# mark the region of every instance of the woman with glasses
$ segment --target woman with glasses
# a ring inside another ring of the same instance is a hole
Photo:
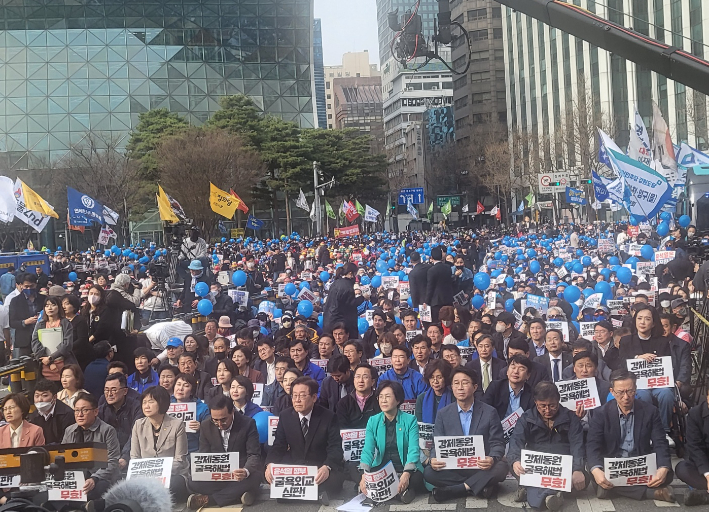
[[[187,436],[188,448],[188,453],[197,452],[199,448],[199,439],[200,423],[209,416],[209,408],[203,401],[196,397],[197,382],[194,376],[184,373],[180,373],[175,379],[173,391],[173,395],[170,400],[171,403],[194,403],[195,407],[195,419],[185,422],[185,428]]]

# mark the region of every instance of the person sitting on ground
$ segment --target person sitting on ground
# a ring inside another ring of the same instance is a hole
[[[211,399],[220,395],[230,396],[230,386],[233,379],[239,374],[239,370],[236,364],[230,359],[224,359],[219,361],[217,366],[215,379],[216,385],[205,393],[205,403],[208,405]]]
[[[340,400],[348,395],[354,390],[353,373],[350,368],[350,362],[346,357],[340,356],[328,359],[327,370],[330,375],[323,381],[319,397],[318,404],[336,413],[337,413],[337,406]]]
[[[283,382],[284,375],[287,369],[291,368],[295,369],[295,364],[291,358],[286,356],[278,356],[275,360],[275,381],[265,386],[261,403],[262,409],[269,409],[271,412],[279,398],[286,394],[286,393],[282,384]]]
[[[524,356],[520,355],[513,355],[509,355],[506,379],[493,381],[484,394],[483,402],[495,408],[501,421],[519,409],[526,411],[533,406],[533,394],[532,389],[527,383],[532,368],[534,363]]]
[[[200,423],[206,419],[209,414],[209,410],[206,404],[195,395],[197,384],[193,375],[181,373],[176,376],[172,397],[169,402],[187,404],[194,403],[195,407],[195,418],[185,422],[185,430],[187,438],[188,453],[197,452],[199,445],[199,437]]]
[[[68,406],[73,407],[74,404],[79,393],[87,391],[83,389],[84,383],[84,376],[78,364],[70,364],[64,366],[61,371],[61,376],[60,381],[63,389],[57,394],[57,398]]]
[[[394,381],[400,383],[404,389],[405,401],[416,401],[416,399],[421,393],[425,392],[428,387],[420,372],[407,366],[410,358],[410,353],[409,349],[403,346],[396,346],[393,350],[391,357],[392,368],[388,370],[379,377],[379,381]]]
[[[106,377],[103,391],[104,401],[99,403],[99,418],[114,428],[116,431],[121,449],[121,457],[119,461],[119,468],[125,469],[130,459],[130,444],[133,426],[136,420],[144,417],[138,400],[127,395],[128,390],[126,377],[120,373],[115,373]]]
[[[134,362],[136,369],[134,373],[127,377],[127,386],[140,394],[149,387],[159,385],[158,373],[152,367],[151,362],[155,357],[153,351],[144,347],[140,347],[134,350]]]
[[[56,444],[61,443],[64,434],[67,428],[72,425],[75,421],[73,409],[65,404],[61,401],[57,401],[57,396],[55,385],[51,382],[41,378],[35,385],[34,396],[34,401],[35,411],[28,416],[28,421],[42,429],[46,444]]]
[[[157,371],[159,378],[159,385],[167,390],[172,397],[174,388],[176,378],[180,373],[178,368],[168,364],[166,364],[159,367]],[[132,390],[129,388],[130,391],[134,391]]]
[[[27,420],[31,406],[24,394],[20,393],[14,393],[5,397],[2,404],[2,411],[6,424],[0,427],[0,449],[15,449],[13,448],[40,446],[45,444],[44,432],[41,427],[33,424]]]
[[[710,393],[705,400],[691,409],[687,417],[686,440],[686,457],[676,465],[675,472],[679,479],[688,485],[689,489],[684,496],[684,504],[687,506],[708,505],[708,490],[710,486],[710,477],[708,459],[708,405],[710,401]],[[708,391],[708,382],[706,377],[705,388]]]

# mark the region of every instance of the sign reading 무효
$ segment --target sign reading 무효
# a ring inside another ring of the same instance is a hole
[[[87,502],[87,497],[83,490],[85,482],[84,473],[81,471],[66,471],[63,480],[59,481],[55,481],[49,477],[44,483],[48,488],[48,501],[78,501]]]
[[[666,357],[657,357],[651,361],[647,361],[643,359],[628,359],[627,364],[628,370],[635,374],[637,378],[637,390],[670,387],[675,386],[673,375],[672,358],[668,356]]]
[[[375,472],[363,473],[363,477],[365,481],[367,494],[370,499],[377,503],[384,502],[393,498],[397,495],[399,487],[399,478],[390,460],[383,468]]]
[[[362,450],[364,446],[366,429],[357,429],[355,430],[342,430],[340,431],[342,442],[343,454],[345,462],[360,462]]]
[[[520,486],[542,487],[560,491],[571,492],[572,486],[572,456],[566,455],[537,452],[524,449],[521,452],[521,464],[526,473],[520,476]]]
[[[226,452],[224,453],[191,453],[191,477],[193,481],[234,481],[233,472],[239,468],[239,452]]]
[[[604,458],[604,465],[605,475],[609,482],[615,486],[629,486],[646,485],[651,481],[657,470],[655,453],[636,457],[616,458]]]
[[[591,410],[601,406],[595,379],[593,378],[580,379],[565,381],[559,381],[555,383],[558,388],[560,395],[560,404],[570,410],[575,411],[577,407],[581,405],[585,410]]]
[[[484,441],[482,435],[468,435],[470,436],[440,437],[434,437],[434,447],[437,459],[446,463],[445,469],[480,469],[478,462],[485,457]]]
[[[270,494],[270,498],[283,499],[318,500],[318,487],[315,482],[318,467],[314,466],[306,466],[284,465],[277,464],[272,466],[272,472],[273,480],[271,484]]]

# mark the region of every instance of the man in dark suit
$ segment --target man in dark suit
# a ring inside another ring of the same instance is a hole
[[[349,359],[343,356],[336,356],[328,360],[327,368],[329,376],[325,378],[322,384],[318,404],[335,413],[337,405],[341,399],[354,391],[353,372],[351,371]]]
[[[479,357],[468,362],[465,367],[476,371],[481,377],[483,392],[486,391],[491,382],[497,379],[500,372],[507,366],[503,359],[493,357],[493,340],[491,336],[485,334],[478,337],[476,346]]]
[[[188,488],[192,493],[187,501],[188,508],[195,510],[207,506],[225,506],[235,504],[241,499],[242,504],[249,505],[254,503],[254,491],[258,490],[262,477],[262,469],[261,450],[256,422],[251,418],[235,412],[233,402],[222,394],[210,400],[210,417],[201,422],[200,430],[199,453],[216,453],[239,452],[239,468],[232,472],[235,481],[222,482],[210,481],[188,481]]]
[[[46,444],[60,444],[67,428],[75,423],[75,418],[73,409],[61,401],[57,401],[56,389],[53,383],[45,379],[41,379],[35,384],[34,399],[35,411],[28,416],[28,421],[42,429]]]
[[[514,328],[516,321],[516,317],[511,313],[507,312],[503,312],[498,315],[496,325],[496,331],[493,336],[494,346],[496,350],[497,357],[507,361],[508,357],[508,347],[511,340],[519,338],[524,339],[526,338],[524,334]]]
[[[455,470],[444,470],[445,463],[436,458],[436,450],[432,449],[430,464],[425,468],[424,475],[426,481],[435,486],[432,495],[437,502],[465,496],[469,493],[486,498],[494,497],[499,483],[506,479],[508,468],[507,464],[501,460],[505,453],[505,446],[500,418],[494,408],[482,402],[474,402],[474,394],[477,388],[477,379],[473,372],[465,368],[457,367],[452,372],[452,391],[456,402],[448,405],[438,412],[433,433],[434,437],[479,435],[483,436],[485,458],[479,461],[479,469]]]
[[[318,382],[308,377],[299,377],[291,385],[291,395],[293,406],[281,412],[274,443],[267,455],[265,477],[269,484],[273,483],[272,470],[273,464],[318,466],[315,482],[319,487],[319,499],[323,505],[329,505],[329,496],[335,496],[342,488],[344,478],[342,442],[335,414],[316,404],[318,396]]]
[[[410,261],[412,265],[412,269],[409,274],[410,295],[412,302],[412,308],[417,309],[425,300],[427,285],[427,272],[431,265],[422,264],[420,254],[415,251],[410,254]]]
[[[531,363],[529,370],[528,378],[526,382],[531,391],[534,390],[537,383],[542,381],[547,376],[542,365],[534,363],[530,355],[530,350],[533,350],[525,339],[518,338],[510,340],[508,347],[508,359],[509,361],[516,356],[522,356],[529,359]],[[497,379],[506,379],[508,369],[506,367],[501,369],[498,375]]]
[[[613,339],[614,327],[609,321],[604,320],[597,323],[594,329],[594,336],[592,341],[593,351],[597,356],[599,360],[603,360],[610,372],[616,369],[621,369],[623,360],[619,356],[618,348],[615,347]]]
[[[657,471],[647,486],[654,490],[653,499],[669,502],[676,501],[670,486],[674,476],[671,461],[669,447],[658,409],[642,401],[635,399],[636,391],[636,375],[623,369],[613,371],[610,378],[612,393],[615,399],[608,402],[591,419],[587,437],[587,461],[597,487],[597,498],[607,498],[610,490],[637,500],[643,499],[646,495],[646,486],[631,486],[615,487],[607,480],[604,470],[604,457],[635,457],[655,453]]]
[[[537,356],[541,356],[547,352],[545,345],[546,323],[542,318],[533,318],[528,325],[528,331],[530,335],[529,341],[528,339],[530,358],[533,359]]]
[[[533,362],[542,365],[545,376],[545,380],[556,382],[564,379],[562,375],[564,368],[572,364],[573,358],[571,353],[563,351],[564,345],[562,331],[555,329],[551,329],[546,332],[546,346],[548,353],[534,358]]]
[[[495,408],[501,420],[521,408],[526,411],[533,406],[533,398],[532,389],[526,384],[533,364],[528,358],[519,355],[510,358],[507,368],[507,378],[502,380],[495,380],[489,386],[484,395],[483,402]]]
[[[32,349],[31,345],[34,328],[38,320],[40,312],[43,312],[46,297],[37,293],[37,275],[30,273],[26,273],[23,278],[22,285],[22,292],[11,300],[9,310],[9,322],[10,328],[15,330],[13,358],[32,355]]]
[[[709,426],[708,419],[708,405],[709,398],[691,409],[687,417],[686,442],[686,459],[678,463],[675,470],[677,476],[691,488],[685,494],[684,500],[685,506],[694,506],[708,503],[709,468],[708,455],[708,430]],[[706,379],[706,390],[708,389]]]
[[[427,272],[427,285],[426,294],[424,301],[427,306],[431,307],[431,314],[432,322],[437,322],[439,311],[443,306],[449,306],[453,304],[453,282],[451,268],[447,263],[443,262],[443,255],[442,246],[437,246],[431,249],[431,257],[434,264],[431,267]]]

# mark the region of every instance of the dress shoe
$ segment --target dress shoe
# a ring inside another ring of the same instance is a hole
[[[485,486],[481,493],[481,497],[485,499],[489,499],[494,498],[497,493],[498,489],[498,483],[494,482]]]
[[[248,491],[241,496],[241,502],[243,506],[249,506],[253,505],[255,501],[255,497],[253,493],[254,492]]]
[[[684,505],[688,506],[707,505],[709,501],[709,496],[707,491],[698,490],[694,489],[689,489],[684,496]]]
[[[527,502],[527,491],[525,487],[519,487],[516,492],[516,494],[514,500],[516,502]]]
[[[442,502],[453,499],[465,497],[467,496],[467,490],[463,484],[457,484],[457,485],[445,487],[438,487],[433,489],[432,494],[433,497],[436,502]]]
[[[672,490],[669,486],[664,488],[655,490],[653,496],[655,500],[667,502],[672,503],[676,502],[676,500]]]
[[[596,491],[596,495],[598,499],[608,499],[609,497],[609,490],[605,489],[598,485],[597,486]]]
[[[208,505],[209,501],[209,497],[207,495],[199,494],[191,494],[187,500],[187,508],[193,511],[196,511]]]
[[[405,505],[409,504],[413,501],[415,497],[415,492],[411,489],[407,488],[401,493],[400,497],[400,501]]]
[[[546,496],[545,502],[546,506],[549,511],[556,512],[562,508],[563,504],[563,496],[562,492],[558,492],[554,495]]]
[[[330,502],[329,498],[328,493],[324,491],[324,492],[319,495],[319,502],[324,506],[329,506]]]

